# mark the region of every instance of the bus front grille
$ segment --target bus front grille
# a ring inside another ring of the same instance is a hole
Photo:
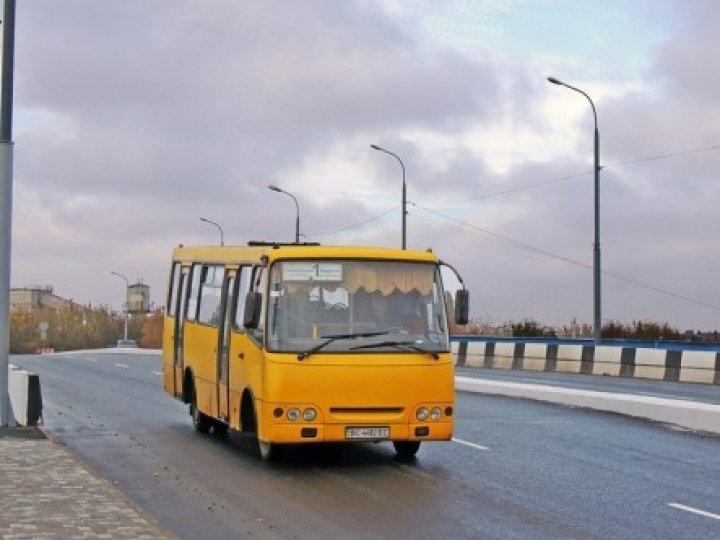
[[[401,414],[405,411],[403,407],[382,407],[378,408],[358,407],[360,408],[352,407],[334,407],[329,409],[332,414]]]
[[[405,407],[331,407],[329,411],[335,421],[348,422],[386,422],[399,421],[404,417]]]

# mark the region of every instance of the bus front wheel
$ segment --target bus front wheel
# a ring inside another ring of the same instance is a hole
[[[192,396],[192,400],[190,406],[190,412],[194,428],[201,433],[207,433],[213,425],[213,419],[198,410],[195,390],[193,387]]]
[[[406,459],[414,457],[418,451],[420,447],[421,441],[393,441],[393,445],[396,452],[399,458]]]
[[[271,462],[276,460],[280,458],[284,451],[284,445],[276,443],[271,443],[262,441],[259,439],[257,439],[258,452],[262,460],[266,462]]]

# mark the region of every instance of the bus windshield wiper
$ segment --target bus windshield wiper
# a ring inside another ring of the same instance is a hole
[[[381,342],[355,346],[350,348],[350,350],[367,349],[371,348],[392,347],[402,350],[408,351],[409,350],[429,354],[433,359],[438,360],[440,355],[436,352],[425,349],[416,345],[414,341],[385,341]]]
[[[357,333],[341,334],[320,336],[324,341],[306,351],[298,353],[297,358],[299,360],[303,360],[316,352],[317,352],[333,342],[342,339],[352,339],[362,337],[370,337],[386,335],[390,332],[386,331],[382,331],[380,332],[367,332]]]

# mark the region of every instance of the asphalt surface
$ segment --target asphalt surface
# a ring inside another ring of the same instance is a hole
[[[88,353],[39,357],[15,357],[11,361],[41,374],[46,428],[138,505],[179,538],[679,538],[720,538],[720,438],[676,430],[640,420],[524,400],[458,392],[455,442],[424,444],[415,462],[398,462],[389,444],[345,446],[322,445],[297,447],[279,464],[265,465],[256,454],[251,440],[241,437],[204,436],[194,433],[184,406],[163,393],[159,356]],[[469,370],[479,377],[530,377],[529,371],[514,374]],[[607,391],[621,391],[617,386],[635,382],[601,377]],[[552,379],[558,384],[597,384],[593,381]],[[689,392],[714,392],[717,388],[692,388]],[[640,391],[665,392],[664,388],[644,388]]]

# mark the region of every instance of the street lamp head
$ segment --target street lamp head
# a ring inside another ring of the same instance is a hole
[[[202,222],[210,224],[216,227],[218,230],[220,234],[220,245],[224,247],[224,233],[223,229],[219,223],[203,217],[198,218]]]
[[[300,224],[299,226],[300,219],[300,215],[299,204],[296,197],[293,194],[286,191],[273,184],[267,185],[270,190],[277,192],[282,193],[290,197],[294,201],[296,208],[296,216],[295,239],[295,243],[299,245],[300,229]]]
[[[114,271],[110,271],[111,274],[118,277],[122,278],[126,283],[129,288],[129,282],[128,278],[124,275],[120,273]]]
[[[370,144],[371,148],[382,152],[392,156],[399,162],[402,172],[402,228],[401,245],[403,250],[406,249],[406,220],[407,212],[406,208],[407,204],[406,183],[405,178],[405,167],[401,158],[396,154],[375,144]]]
[[[565,84],[561,82],[561,81],[554,77],[548,77],[547,80],[552,83],[558,85],[562,85]]]

